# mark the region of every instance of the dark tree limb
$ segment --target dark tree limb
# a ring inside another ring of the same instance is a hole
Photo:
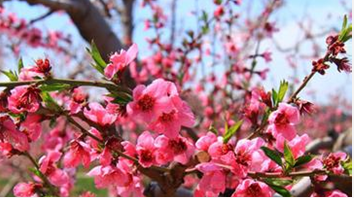
[[[28,2],[31,5],[37,5],[39,4],[47,7],[52,10],[65,10],[70,17],[77,28],[82,37],[89,43],[93,40],[97,46],[105,61],[108,62],[109,60],[109,55],[116,51],[118,51],[124,47],[122,43],[106,21],[103,15],[101,15],[99,11],[93,4],[90,0],[20,0]],[[135,83],[130,74],[128,69],[123,76],[123,83],[130,87],[134,87]],[[127,6],[127,17],[131,16],[132,17],[132,13],[134,0],[125,0],[125,6]],[[127,33],[131,36],[133,31],[132,18],[131,18],[126,21],[130,23]]]
[[[88,0],[25,0],[21,0],[27,2],[31,5],[36,5],[40,4],[49,8],[53,10],[62,10],[66,11],[74,23],[82,37],[88,42],[94,40],[98,48],[102,54],[104,59],[108,62],[108,57],[112,52],[120,50],[123,46],[118,38],[95,6]]]

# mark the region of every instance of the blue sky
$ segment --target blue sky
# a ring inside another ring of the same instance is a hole
[[[295,22],[301,20],[306,13],[310,15],[314,22],[316,22],[318,31],[325,27],[333,26],[339,28],[341,24],[341,19],[344,14],[348,14],[341,4],[340,0],[287,0],[285,5],[271,20],[276,22],[281,31],[274,35],[277,42],[284,46],[290,46],[296,42],[299,37],[299,29]],[[331,68],[326,76],[317,75],[310,84],[309,90],[317,90],[313,97],[306,93],[302,95],[306,98],[324,103],[329,102],[327,96],[332,93],[341,94],[350,101],[352,98],[352,76],[344,73],[338,73],[335,68]],[[190,15],[190,12],[195,9],[196,3],[200,9],[205,10],[210,13],[215,9],[211,0],[200,0],[196,1],[188,0],[177,0],[177,28],[182,27],[185,29],[195,29],[196,23],[196,19]],[[87,44],[83,42],[80,36],[74,26],[70,25],[70,19],[64,14],[60,15],[54,15],[37,24],[37,26],[46,29],[51,29],[62,30],[72,35],[75,46],[82,46],[82,51]],[[284,56],[278,53],[273,53],[273,61],[269,65],[271,71],[269,75],[269,79],[263,84],[267,90],[278,86],[279,81],[292,75],[292,73],[288,66]],[[143,31],[143,19],[147,17],[150,13],[148,9],[142,9],[138,4],[135,13],[135,21],[136,27],[134,37],[134,41],[139,45],[140,51],[139,56],[143,57],[148,55],[147,45],[145,38],[151,36],[152,32]],[[45,8],[39,6],[33,7],[21,2],[5,3],[5,9],[15,12],[21,17],[31,19],[41,15],[46,12]],[[34,58],[43,56],[46,52],[41,49],[34,49],[28,48],[22,55],[27,63],[30,63]],[[299,66],[299,75],[301,80],[311,69],[311,59],[306,62],[302,61],[298,62]],[[262,50],[270,49],[272,52],[274,48],[270,42],[264,42],[261,46]],[[252,11],[259,12],[263,0],[253,1],[255,9]],[[166,14],[168,15],[170,0],[160,0],[166,8]],[[304,53],[311,51],[310,46],[304,45],[302,51]],[[244,5],[236,9],[240,10],[245,9],[247,0],[244,0]],[[351,42],[347,49],[351,60]],[[264,62],[259,61],[259,68],[266,66]],[[114,25],[114,28],[119,32],[119,26]],[[347,0],[347,4],[351,9],[351,2]],[[331,13],[332,17],[328,19],[328,13]],[[319,39],[324,44],[324,37]]]

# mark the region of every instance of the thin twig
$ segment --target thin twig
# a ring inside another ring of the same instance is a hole
[[[30,22],[29,20],[29,25],[33,25],[35,23],[48,17],[54,13],[56,11],[52,10],[49,10],[48,12],[43,15],[40,16],[36,18],[31,20]]]
[[[0,82],[0,87],[5,87],[12,88],[18,86],[34,84],[40,85],[43,84],[55,84],[57,83],[62,84],[66,84],[74,86],[90,86],[106,88],[106,89],[111,90],[124,92],[129,94],[132,92],[129,88],[111,83],[106,81],[92,81],[78,80],[64,79],[50,78],[48,79],[39,80],[23,81],[22,81]]]

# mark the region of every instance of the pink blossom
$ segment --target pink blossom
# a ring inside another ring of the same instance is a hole
[[[238,185],[235,191],[232,196],[233,197],[269,197],[273,196],[274,192],[269,186],[262,182],[253,180],[254,179],[244,179],[241,184]]]
[[[20,151],[25,151],[29,150],[30,147],[27,136],[23,133],[19,131],[18,130],[15,125],[11,118],[7,116],[0,116],[0,129],[1,127],[0,134],[0,142],[7,143],[11,144],[14,148]],[[8,145],[6,145],[6,148],[9,148]]]
[[[95,177],[94,178],[96,187],[99,188],[105,188],[109,186],[125,186],[128,181],[129,183],[129,179],[127,173],[115,166],[111,165],[107,166],[98,166],[92,169],[87,175]]]
[[[117,187],[117,193],[119,196],[126,197],[144,197],[143,191],[144,193],[144,187],[141,181],[141,178],[136,176],[133,176],[133,177],[130,184],[124,187]]]
[[[192,143],[185,138],[181,136],[178,137],[173,139],[169,139],[169,138],[163,135],[161,135],[156,138],[155,143],[154,143],[157,149],[156,160],[159,164],[165,164],[173,160],[182,164],[186,164],[188,163],[190,158],[194,153],[194,147]]]
[[[223,6],[219,5],[221,6],[218,6],[214,12],[214,17],[216,18],[220,18],[224,13],[224,11]]]
[[[344,171],[343,167],[341,166],[340,162],[345,160],[347,155],[346,153],[342,152],[334,152],[336,153],[331,153],[326,157],[322,160],[322,162],[324,166],[327,170],[331,171],[335,174],[342,174]]]
[[[305,167],[309,170],[313,171],[314,170],[321,170],[323,169],[323,165],[322,161],[319,158],[315,157],[317,158],[313,158],[311,161],[304,165],[304,167]],[[327,179],[327,175],[315,175],[314,178],[315,180],[320,181],[325,181]]]
[[[138,52],[138,48],[136,44],[133,44],[128,50],[128,51],[123,50],[123,48],[118,54],[117,52],[112,55],[111,55],[110,59],[111,63],[107,65],[107,66],[104,71],[106,77],[110,79],[112,79],[117,72],[122,72],[128,64],[129,65],[136,57]]]
[[[29,114],[25,117],[27,118],[21,123],[21,127],[20,128],[28,137],[31,141],[35,141],[38,140],[41,134],[42,129],[40,120],[41,120],[42,117],[40,115],[34,114]]]
[[[149,128],[154,131],[161,133],[162,133],[169,138],[175,138],[177,137],[182,126],[188,127],[192,127],[194,124],[194,116],[191,110],[187,104],[187,103],[181,100],[179,96],[173,96],[172,98],[171,96],[171,101],[174,107],[170,112],[164,112],[160,115],[156,121],[149,124]]]
[[[84,111],[84,113],[85,117],[98,124],[102,126],[109,125],[113,124],[116,120],[118,115],[115,113],[109,111],[100,104],[95,102],[89,104],[89,109],[85,108]]]
[[[226,187],[226,175],[222,168],[213,163],[209,162],[207,163],[202,163],[197,165],[196,168],[203,173],[203,176],[198,185],[195,194],[195,196],[218,196],[218,194],[224,192]]]
[[[139,137],[137,141],[136,150],[138,155],[139,161],[140,164],[144,167],[149,167],[152,165],[156,163],[156,148],[154,144],[154,139],[148,131],[144,131]]]
[[[13,190],[14,195],[17,197],[37,197],[38,195],[36,193],[36,184],[32,183],[26,183],[22,182],[17,184],[16,185]],[[39,185],[38,187],[40,187]]]
[[[86,101],[87,97],[87,95],[79,88],[75,88],[72,93],[72,98],[69,102],[68,105],[68,109],[69,109],[71,114],[75,114],[79,113],[82,109]]]
[[[100,164],[104,166],[110,165],[111,164],[113,155],[112,154],[115,150],[119,150],[119,151],[123,149],[123,147],[121,144],[121,140],[115,137],[111,137],[106,141],[105,146],[105,147],[102,152],[99,156]]]
[[[44,77],[44,74],[38,73],[32,70],[32,68],[22,68],[20,73],[19,74],[19,80],[24,81],[28,81],[36,79],[34,78],[36,77],[40,77],[40,78]]]
[[[169,112],[173,110],[170,97],[175,96],[173,95],[178,95],[177,89],[173,83],[166,81],[162,79],[158,79],[153,81],[150,85],[146,87],[143,85],[139,85],[134,89],[133,94],[133,101],[127,105],[127,112],[132,118],[141,120],[149,123],[156,120],[160,116],[162,112]]]
[[[66,143],[68,143],[72,137],[72,130],[66,129],[64,128],[65,120],[63,119],[57,119],[57,126],[50,131],[50,132],[45,134],[44,139],[45,140],[42,146],[43,150],[49,150],[47,151],[53,150],[58,151],[62,149]]]
[[[6,142],[4,143],[0,142],[0,157],[4,156],[8,158],[11,158],[13,155],[13,148],[11,144]]]
[[[233,146],[231,144],[227,143],[223,143],[223,141],[222,137],[219,137],[217,141],[211,144],[208,150],[208,152],[212,158],[218,158],[222,156],[227,154],[229,152],[233,150]]]
[[[245,139],[238,141],[234,151],[234,153],[230,152],[229,152],[225,155],[221,156],[221,161],[225,164],[231,166],[231,170],[235,175],[239,177],[243,177],[247,176],[248,169],[249,171],[253,165],[253,161],[259,157],[258,153],[261,152],[260,147],[264,145],[264,140],[260,138],[256,138],[251,140]]]
[[[271,62],[272,60],[272,56],[271,58],[272,53],[268,51],[267,51],[262,54],[261,55],[267,63]]]
[[[268,130],[271,131],[274,137],[277,137],[278,134],[282,134],[284,138],[288,140],[292,140],[296,135],[296,130],[294,125],[298,123],[300,120],[300,115],[299,110],[295,107],[285,103],[280,103],[278,109],[270,114],[269,119],[269,126]]]
[[[39,170],[48,177],[49,181],[54,185],[59,187],[64,185],[65,184],[69,183],[70,178],[66,172],[58,168],[57,167],[55,163],[58,162],[62,154],[60,152],[56,151],[49,151],[47,155],[40,158],[39,162],[40,168]]]
[[[89,137],[87,141],[89,144],[91,148],[98,150],[100,149],[99,146],[99,142],[95,139],[94,139],[91,137]],[[90,133],[100,139],[102,139],[101,133],[95,128],[93,127],[91,127],[89,131]]]
[[[298,134],[295,138],[288,142],[287,143],[291,150],[295,158],[295,159],[301,156],[305,153],[306,149],[306,146],[310,141],[309,135],[305,134],[301,136],[298,136]],[[284,148],[284,142],[286,141],[284,137],[282,135],[278,135],[276,138],[276,147],[279,151],[283,152]]]
[[[38,88],[31,86],[19,86],[11,90],[11,95],[8,99],[8,109],[14,113],[30,112],[32,113],[37,111],[39,107],[39,98],[40,100],[39,92],[40,92]]]
[[[70,149],[65,155],[63,160],[65,168],[66,167],[74,167],[78,166],[81,161],[83,165],[86,168],[88,168],[91,162],[90,155],[91,148],[87,144],[83,142],[78,140],[75,140],[70,143]]]
[[[214,133],[210,132],[207,133],[207,134],[199,138],[195,144],[197,149],[205,151],[208,151],[209,148],[211,144],[212,144],[217,141],[217,137]]]

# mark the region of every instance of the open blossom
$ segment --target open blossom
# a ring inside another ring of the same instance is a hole
[[[72,99],[69,101],[68,108],[69,109],[71,114],[75,114],[81,111],[83,107],[86,102],[88,96],[79,88],[75,88],[72,93]]]
[[[39,107],[40,103],[40,97],[39,95],[40,91],[38,88],[31,86],[19,86],[11,90],[11,94],[8,98],[8,109],[14,113],[31,112],[33,112],[32,113],[37,111]]]
[[[271,58],[272,53],[268,51],[265,52],[261,54],[261,55],[267,63],[271,62],[272,60],[272,56]]]
[[[170,112],[162,112],[162,114],[158,117],[156,121],[148,125],[150,129],[159,133],[163,133],[166,136],[170,138],[175,138],[177,137],[182,126],[188,127],[192,127],[194,124],[194,116],[191,110],[187,104],[187,103],[181,100],[179,96],[174,96],[170,99],[174,107]]]
[[[116,166],[110,165],[106,166],[98,166],[92,169],[87,175],[95,177],[94,178],[96,187],[99,188],[105,188],[109,186],[126,186],[127,182],[129,182],[129,178],[126,172]]]
[[[244,112],[244,116],[253,124],[257,124],[259,119],[259,116],[264,112],[266,105],[269,106],[271,106],[270,94],[265,92],[263,89],[259,88],[254,88],[251,93],[251,97],[248,102],[243,111]]]
[[[175,161],[178,162],[182,164],[187,164],[190,158],[194,153],[194,147],[192,143],[185,138],[181,136],[178,137],[173,139],[169,139],[169,138],[163,135],[161,135],[156,138],[155,142],[155,146],[157,147],[156,159],[159,164],[165,164],[171,161]]]
[[[155,120],[164,112],[169,112],[173,110],[173,105],[170,98],[171,97],[178,94],[177,89],[173,83],[166,81],[162,79],[157,79],[152,82],[149,86],[139,85],[134,89],[133,94],[133,101],[127,104],[127,112],[132,118],[144,121],[148,123]]]
[[[84,166],[86,168],[88,168],[90,164],[91,160],[90,154],[91,148],[85,143],[81,141],[75,140],[70,143],[70,150],[65,154],[64,159],[64,166],[67,167],[74,167],[78,166],[81,161]]]
[[[270,114],[269,119],[269,127],[268,129],[273,135],[275,138],[279,134],[283,135],[284,138],[288,140],[292,140],[296,135],[296,130],[294,125],[298,123],[300,120],[300,115],[299,110],[295,107],[285,103],[280,103],[278,109]]]
[[[343,152],[335,152],[330,154],[322,160],[324,167],[325,168],[330,171],[334,173],[335,174],[341,174],[344,172],[344,168],[341,165],[341,161],[344,161],[346,158],[347,154]]]
[[[242,183],[238,185],[235,191],[232,196],[235,197],[272,197],[274,193],[274,191],[266,184],[262,182],[251,179],[246,179],[242,181]]]
[[[54,185],[59,187],[69,183],[70,178],[66,172],[58,168],[55,163],[57,163],[59,160],[62,154],[60,152],[56,151],[49,151],[47,155],[40,158],[39,163],[40,167],[39,169],[43,174],[47,176],[50,182]]]
[[[7,144],[3,144],[2,146],[8,148],[6,149],[10,149],[9,144],[14,148],[20,151],[25,151],[29,150],[30,146],[28,141],[28,137],[23,133],[19,131],[18,130],[15,125],[12,119],[8,116],[0,116],[0,142],[5,143],[9,143]]]
[[[139,161],[140,164],[144,167],[149,167],[152,165],[156,163],[156,148],[154,144],[154,139],[148,131],[144,131],[139,137],[137,141],[136,150],[138,155]]]
[[[111,63],[108,64],[104,71],[106,77],[110,79],[112,79],[117,72],[122,72],[126,67],[128,65],[136,58],[138,52],[138,48],[136,44],[134,44],[126,51],[122,49],[119,54],[117,52],[112,55],[111,55],[110,59]]]
[[[41,185],[39,184],[31,183],[33,182],[27,183],[22,182],[17,184],[16,185],[13,190],[15,196],[18,197],[36,197],[38,196],[36,192],[36,188],[41,188]]]
[[[238,141],[234,151],[235,154],[234,154],[230,152],[226,155],[222,156],[221,159],[225,164],[231,165],[232,169],[231,170],[234,174],[240,177],[244,177],[247,175],[247,171],[253,166],[253,162],[254,160],[258,160],[260,155],[258,153],[262,152],[259,148],[264,145],[264,140],[260,138],[256,138],[251,140],[245,139]]]
[[[291,150],[293,154],[295,159],[301,156],[305,153],[306,149],[306,146],[310,141],[309,135],[305,134],[301,136],[298,136],[298,134],[295,138],[288,142],[287,143]],[[276,147],[279,151],[283,152],[284,148],[284,142],[286,141],[284,137],[282,135],[278,135],[276,138]]]
[[[84,111],[84,113],[85,117],[86,117],[92,121],[102,126],[114,124],[113,123],[116,121],[118,114],[112,112],[103,107],[101,104],[94,102],[89,104],[89,109],[85,108]]]
[[[21,122],[21,125],[20,130],[27,135],[30,141],[35,141],[39,139],[41,134],[42,129],[40,120],[41,120],[42,117],[40,115],[34,114],[28,114],[23,122]]]
[[[121,142],[119,138],[113,137],[111,137],[106,141],[105,146],[105,147],[102,152],[98,157],[101,165],[106,166],[110,164],[111,164],[112,159],[113,155],[112,156],[113,151],[119,151],[123,149],[123,147],[120,142]]]
[[[207,162],[209,163],[202,163],[197,165],[196,167],[199,171],[203,173],[203,176],[198,185],[194,195],[199,197],[206,196],[218,196],[218,194],[224,192],[226,188],[226,174],[222,168],[211,162]]]
[[[234,146],[229,143],[224,143],[222,137],[218,137],[216,141],[209,146],[208,152],[211,157],[215,159],[217,159],[222,156],[227,154],[233,150]]]
[[[143,193],[144,189],[144,187],[141,181],[141,178],[136,176],[133,176],[130,184],[123,187],[119,187],[119,186],[116,188],[117,192],[118,195],[124,197],[144,197]]]
[[[197,149],[205,151],[208,151],[209,148],[211,144],[212,144],[217,141],[217,137],[214,133],[210,132],[207,133],[207,134],[199,138],[195,144]]]
[[[11,144],[6,142],[0,142],[0,157],[4,157],[3,156],[7,158],[11,158],[12,157],[14,153],[13,152],[13,148]]]

